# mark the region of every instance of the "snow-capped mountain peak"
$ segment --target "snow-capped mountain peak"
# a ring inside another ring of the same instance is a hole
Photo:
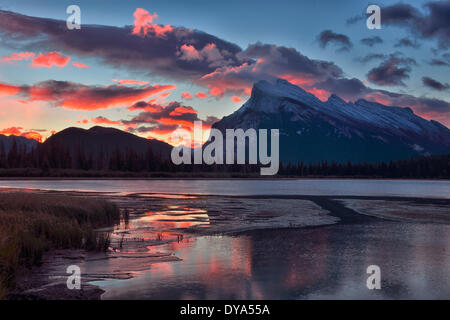
[[[278,79],[272,82],[263,80],[254,84],[250,98],[240,109],[216,123],[214,127],[221,129],[232,128],[273,128],[280,129],[280,151],[285,160],[303,160],[370,161],[402,159],[417,155],[440,153],[450,153],[450,130],[438,122],[424,119],[417,115],[409,108],[394,107],[361,99],[354,102],[346,102],[336,94],[332,94],[327,101],[322,101],[313,95],[283,79]]]

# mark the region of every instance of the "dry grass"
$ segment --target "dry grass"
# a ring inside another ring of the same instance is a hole
[[[14,286],[14,281],[17,270],[22,267],[29,267],[40,264],[44,251],[55,248],[59,249],[80,248],[91,250],[105,251],[108,247],[110,239],[108,234],[95,232],[94,228],[110,225],[119,221],[120,215],[118,208],[113,204],[103,200],[53,194],[44,194],[20,192],[22,193],[0,193],[0,299],[5,297],[7,288]]]

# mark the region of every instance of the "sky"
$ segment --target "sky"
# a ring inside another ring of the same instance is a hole
[[[260,80],[286,79],[325,101],[333,92],[347,101],[365,99],[391,105],[411,108],[418,115],[450,126],[450,1],[384,1],[368,2],[357,0],[279,1],[154,0],[150,1],[74,0],[70,1],[0,0],[0,134],[22,135],[43,140],[53,133],[71,126],[89,128],[95,125],[112,126],[148,138],[155,138],[170,142],[169,134],[177,128],[191,129],[194,120],[202,120],[205,131],[217,120],[237,110],[249,97],[253,83]],[[81,30],[68,30],[66,7],[77,4],[81,11]],[[366,9],[371,3],[381,7],[381,29],[368,29]]]

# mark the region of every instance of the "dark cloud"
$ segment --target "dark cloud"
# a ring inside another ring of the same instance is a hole
[[[360,40],[361,43],[367,46],[372,47],[377,44],[383,43],[383,39],[378,36],[374,36],[372,37],[364,38]]]
[[[406,28],[410,33],[418,38],[425,39],[437,39],[440,49],[447,49],[450,45],[450,1],[430,1],[423,6],[425,10],[421,10],[407,3],[399,3],[392,5],[381,7],[381,26],[389,25],[398,26]],[[359,15],[347,19],[347,24],[354,24],[366,19],[366,15]]]
[[[138,115],[129,120],[121,120],[122,123],[133,128],[139,132],[148,132],[152,131],[161,133],[165,131],[164,133],[169,133],[180,127],[188,130],[192,130],[194,125],[194,121],[202,121],[204,126],[208,127],[218,120],[216,117],[208,117],[204,122],[199,118],[196,110],[189,106],[182,105],[181,103],[174,101],[170,102],[167,106],[140,101],[129,108],[131,111],[142,110]],[[141,125],[146,125],[143,127],[137,127]]]
[[[411,58],[406,58],[400,57],[396,55],[391,55],[388,59],[384,61],[378,66],[370,70],[367,75],[368,80],[372,83],[384,86],[393,86],[397,85],[401,86],[405,86],[404,80],[408,79],[411,68],[410,66],[416,64],[415,60]]]
[[[429,77],[422,77],[422,81],[424,85],[432,89],[440,91],[447,90],[450,88],[449,84],[445,83],[445,84],[438,81]]]
[[[434,116],[438,116],[443,119],[449,118],[450,114],[450,103],[439,99],[431,98],[419,97],[415,97],[411,95],[390,92],[388,91],[380,90],[378,91],[390,100],[390,105],[413,108],[417,112],[424,114],[431,114]]]
[[[149,133],[166,134],[170,133],[174,131],[178,128],[178,125],[167,125],[159,123],[158,123],[153,126],[142,126],[136,129],[131,129],[130,131],[134,132],[143,133]]]
[[[330,43],[339,46],[338,52],[339,51],[349,51],[352,47],[353,46],[348,36],[341,34],[334,33],[333,31],[329,30],[324,30],[319,34],[318,39],[319,43],[322,48],[326,48]]]
[[[416,21],[422,17],[421,12],[416,8],[408,4],[402,3],[398,3],[390,6],[382,7],[381,10],[382,24],[386,23],[386,24],[409,25],[415,21]]]
[[[288,47],[259,43],[249,45],[246,50],[238,54],[239,58],[246,60],[262,59],[262,61],[270,61],[270,64],[267,64],[267,68],[271,69],[269,73],[274,74],[287,73],[291,72],[294,73],[299,72],[318,77],[330,76],[337,77],[341,76],[343,73],[341,69],[332,62],[311,59],[297,51],[296,49]]]
[[[444,53],[442,56],[443,58],[447,60],[448,63],[450,63],[450,53]]]
[[[83,25],[81,30],[67,31],[66,22],[62,21],[28,16],[0,10],[0,35],[17,49],[38,48],[48,48],[86,57],[97,57],[103,63],[119,68],[125,68],[154,75],[192,81],[211,88],[210,94],[220,96],[228,90],[240,91],[250,88],[255,81],[277,77],[283,74],[300,73],[309,77],[323,78],[342,75],[342,70],[331,62],[310,59],[293,48],[258,43],[250,46],[244,51],[238,46],[203,32],[178,27],[160,37],[150,33],[145,36],[135,35],[131,26],[121,28],[101,25]],[[215,83],[209,83],[209,79]]]
[[[364,15],[358,15],[351,17],[346,20],[346,24],[351,25],[355,24],[361,21],[366,19],[366,16]]]
[[[316,88],[325,90],[329,92],[334,93],[343,98],[347,100],[354,100],[358,98],[362,97],[370,91],[360,80],[355,78],[349,79],[344,78],[338,79],[334,79],[330,78],[326,80],[317,84],[316,83]]]
[[[402,38],[398,40],[398,42],[393,46],[396,47],[410,47],[416,49],[420,48],[421,45],[415,40],[411,40],[410,38]]]
[[[239,66],[235,67],[228,66],[218,68],[213,72],[202,77],[196,82],[211,88],[217,88],[223,92],[228,91],[242,94],[242,91],[249,90],[256,81],[263,80],[271,80],[281,77],[291,80],[300,79],[307,79],[316,81],[330,77],[341,77],[344,71],[331,62],[311,59],[297,51],[296,49],[273,45],[257,43],[249,45],[247,49],[241,52],[236,56],[244,62]]]
[[[374,60],[382,60],[386,58],[387,56],[384,54],[369,54],[367,55],[362,57],[358,57],[354,59],[356,61],[362,63],[366,63],[370,62]]]
[[[429,61],[428,64],[432,66],[450,66],[450,64],[447,62],[443,60],[437,59],[433,59]]]
[[[13,42],[16,47],[18,46],[17,40],[27,40],[21,49],[34,48],[49,48],[82,56],[97,57],[103,62],[117,68],[124,67],[145,72],[176,78],[189,78],[202,75],[213,71],[217,65],[237,65],[241,63],[235,56],[241,50],[238,46],[203,32],[182,28],[177,28],[161,37],[149,33],[145,37],[132,34],[133,27],[117,27],[97,25],[83,25],[81,30],[68,30],[64,21],[27,16],[11,12],[0,10],[0,34],[3,38]],[[215,45],[219,56],[209,56],[202,60],[186,60],[180,58],[180,48],[186,44],[191,45],[199,51],[211,43]]]
[[[402,26],[407,28],[411,33],[418,37],[425,39],[429,39],[433,38],[437,39],[440,47],[443,48],[448,48],[450,44],[450,1],[433,1],[425,4],[426,13],[423,13],[416,8],[408,4],[401,3],[381,8],[382,16],[382,24]]]

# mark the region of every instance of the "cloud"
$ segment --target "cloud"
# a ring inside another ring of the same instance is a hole
[[[380,54],[372,53],[374,54],[369,54],[365,56],[362,57],[358,57],[354,59],[356,61],[362,63],[366,63],[370,62],[374,60],[382,60],[386,58],[386,55],[384,54]]]
[[[173,32],[174,28],[172,26],[168,25],[163,26],[155,24],[152,24],[153,20],[158,18],[157,13],[151,14],[146,10],[141,8],[137,8],[134,13],[134,27],[132,33],[136,35],[140,35],[145,36],[149,33],[153,33],[155,35],[159,37],[164,37],[168,33]]]
[[[43,137],[39,132],[31,130],[29,131],[23,131],[23,127],[11,127],[0,130],[0,134],[9,136],[9,135],[25,137],[29,139],[33,139],[39,142],[43,142]]]
[[[11,128],[7,128],[0,130],[0,134],[5,135],[14,135],[19,136],[22,132],[23,127],[9,127]]]
[[[410,66],[416,64],[415,60],[410,58],[403,58],[395,55],[391,55],[388,59],[382,62],[379,66],[372,69],[368,72],[367,77],[370,82],[383,86],[405,86],[404,80],[409,78],[409,74],[411,70]]]
[[[445,84],[438,81],[429,77],[422,77],[422,81],[424,85],[432,89],[440,91],[448,90],[450,87],[450,85],[446,83]]]
[[[381,7],[381,22],[382,26],[398,26],[404,28],[417,38],[426,39],[437,39],[440,48],[445,49],[449,47],[450,43],[450,26],[449,22],[450,10],[450,1],[431,1],[424,4],[423,12],[412,5],[400,2],[392,5]],[[354,24],[366,19],[366,15],[359,15],[347,19],[347,24]]]
[[[189,61],[196,60],[200,60],[201,58],[199,51],[198,51],[191,45],[183,44],[180,49],[180,51],[179,55],[181,60],[185,60]]]
[[[75,67],[80,68],[89,68],[89,66],[85,64],[78,62],[74,62],[71,64]]]
[[[416,8],[408,4],[401,3],[381,8],[382,14],[382,24],[399,26],[404,27],[412,34],[423,39],[437,39],[440,48],[448,48],[450,44],[450,25],[449,21],[450,11],[450,1],[432,1],[425,4],[424,6],[427,12],[423,13]]]
[[[98,116],[98,117],[90,119],[91,122],[97,124],[115,125],[120,125],[123,123],[120,121],[116,121],[110,120],[102,116]]]
[[[248,46],[248,48],[238,54],[238,58],[243,62],[237,66],[229,66],[219,67],[214,71],[201,77],[196,83],[206,86],[212,90],[220,91],[224,93],[230,92],[236,95],[248,95],[251,88],[254,83],[260,80],[272,80],[278,78],[287,78],[291,81],[297,84],[330,77],[338,77],[343,74],[342,70],[332,62],[311,59],[297,51],[296,49],[279,46],[260,43],[256,43]]]
[[[228,58],[228,60],[224,55],[217,47],[214,43],[210,43],[206,45],[200,50],[197,50],[193,45],[183,44],[179,50],[178,55],[180,60],[191,61],[203,61],[211,67],[215,67],[228,65],[233,61]]]
[[[32,60],[31,66],[37,68],[41,68],[43,67],[50,68],[54,66],[61,67],[65,67],[71,59],[69,56],[65,56],[59,52],[52,51],[54,52],[39,53],[38,55],[33,52],[23,52],[13,53],[9,56],[4,56],[0,61],[5,62],[12,63],[17,61],[28,60]],[[73,65],[79,67],[86,66],[78,62],[74,62]]]
[[[18,61],[24,60],[28,60],[34,58],[36,54],[33,52],[20,52],[16,53],[12,53],[11,55],[2,57],[0,60],[1,62],[5,62],[12,63]]]
[[[140,101],[129,108],[129,110],[143,110],[138,115],[129,120],[121,120],[122,124],[130,127],[130,132],[151,133],[158,135],[158,138],[170,143],[168,135],[177,129],[182,128],[188,131],[192,132],[194,125],[194,121],[202,121],[203,130],[209,130],[214,122],[218,121],[218,118],[214,117],[209,117],[205,120],[201,120],[198,116],[197,111],[192,107],[183,105],[179,102],[174,101],[170,102],[167,106],[148,103],[144,101]]]
[[[123,79],[113,79],[113,81],[118,83],[120,84],[133,85],[144,86],[148,84],[150,82],[148,81],[133,80]]]
[[[17,95],[21,90],[21,88],[20,86],[16,86],[3,83],[0,83],[0,96],[2,95],[13,96]]]
[[[431,59],[428,63],[429,65],[434,66],[450,66],[450,64],[447,62],[443,60],[439,59]]]
[[[324,30],[319,34],[318,39],[319,43],[322,48],[326,48],[329,44],[334,44],[338,46],[339,46],[338,52],[339,51],[349,51],[353,46],[353,45],[350,40],[349,37],[343,34],[337,34],[330,30]]]
[[[185,44],[194,45],[198,48],[203,48],[212,43],[224,58],[221,62],[230,65],[237,65],[241,63],[235,56],[241,50],[239,46],[203,32],[179,27],[173,27],[173,31],[165,33],[162,38],[149,29],[143,37],[144,24],[131,27],[120,27],[83,24],[83,28],[67,35],[66,21],[27,16],[7,11],[0,10],[0,35],[10,46],[26,49],[30,47],[43,47],[81,57],[96,57],[102,62],[115,68],[125,68],[149,75],[154,74],[175,79],[190,79],[199,77],[216,69],[214,62],[208,60],[188,61],[180,59],[179,54],[180,47]],[[133,30],[139,30],[141,36],[133,35]]]
[[[153,126],[142,126],[132,131],[134,131],[140,133],[149,133],[159,135],[169,135],[178,128],[178,125],[173,125],[157,124]]]
[[[236,103],[242,102],[242,98],[241,98],[238,96],[233,96],[229,99],[232,101]]]
[[[402,38],[398,40],[398,42],[393,46],[396,47],[410,47],[416,49],[420,48],[421,45],[415,40],[411,40],[410,38]]]
[[[192,95],[190,93],[186,92],[182,92],[181,94],[182,98],[186,100],[190,100],[192,99]]]
[[[27,132],[22,132],[21,136],[22,136],[29,139],[33,139],[39,142],[42,142],[44,138],[39,132],[31,131],[25,131]]]
[[[383,39],[378,36],[372,36],[374,37],[369,37],[361,39],[360,42],[365,45],[371,47],[372,47],[377,44],[383,43]]]
[[[58,106],[70,109],[85,110],[94,110],[114,107],[122,105],[128,105],[140,100],[145,99],[165,91],[177,88],[172,85],[158,85],[142,87],[138,88],[115,85],[105,87],[93,86],[89,86],[71,82],[50,80],[38,83],[31,86],[23,86],[19,87],[0,83],[0,94],[13,95],[17,95],[31,101],[46,101]]]
[[[65,67],[70,60],[71,59],[69,56],[65,56],[58,52],[48,52],[46,53],[40,53],[37,57],[33,58],[31,66],[37,68],[41,68],[43,67],[50,68],[54,66],[61,67]]]
[[[349,79],[343,78],[337,79],[330,78],[326,80],[315,85],[315,88],[324,90],[330,93],[335,93],[340,97],[346,100],[355,100],[359,98],[363,97],[371,91],[359,80],[355,78]]]
[[[205,93],[203,92],[198,92],[194,95],[198,98],[203,99],[207,97]]]

